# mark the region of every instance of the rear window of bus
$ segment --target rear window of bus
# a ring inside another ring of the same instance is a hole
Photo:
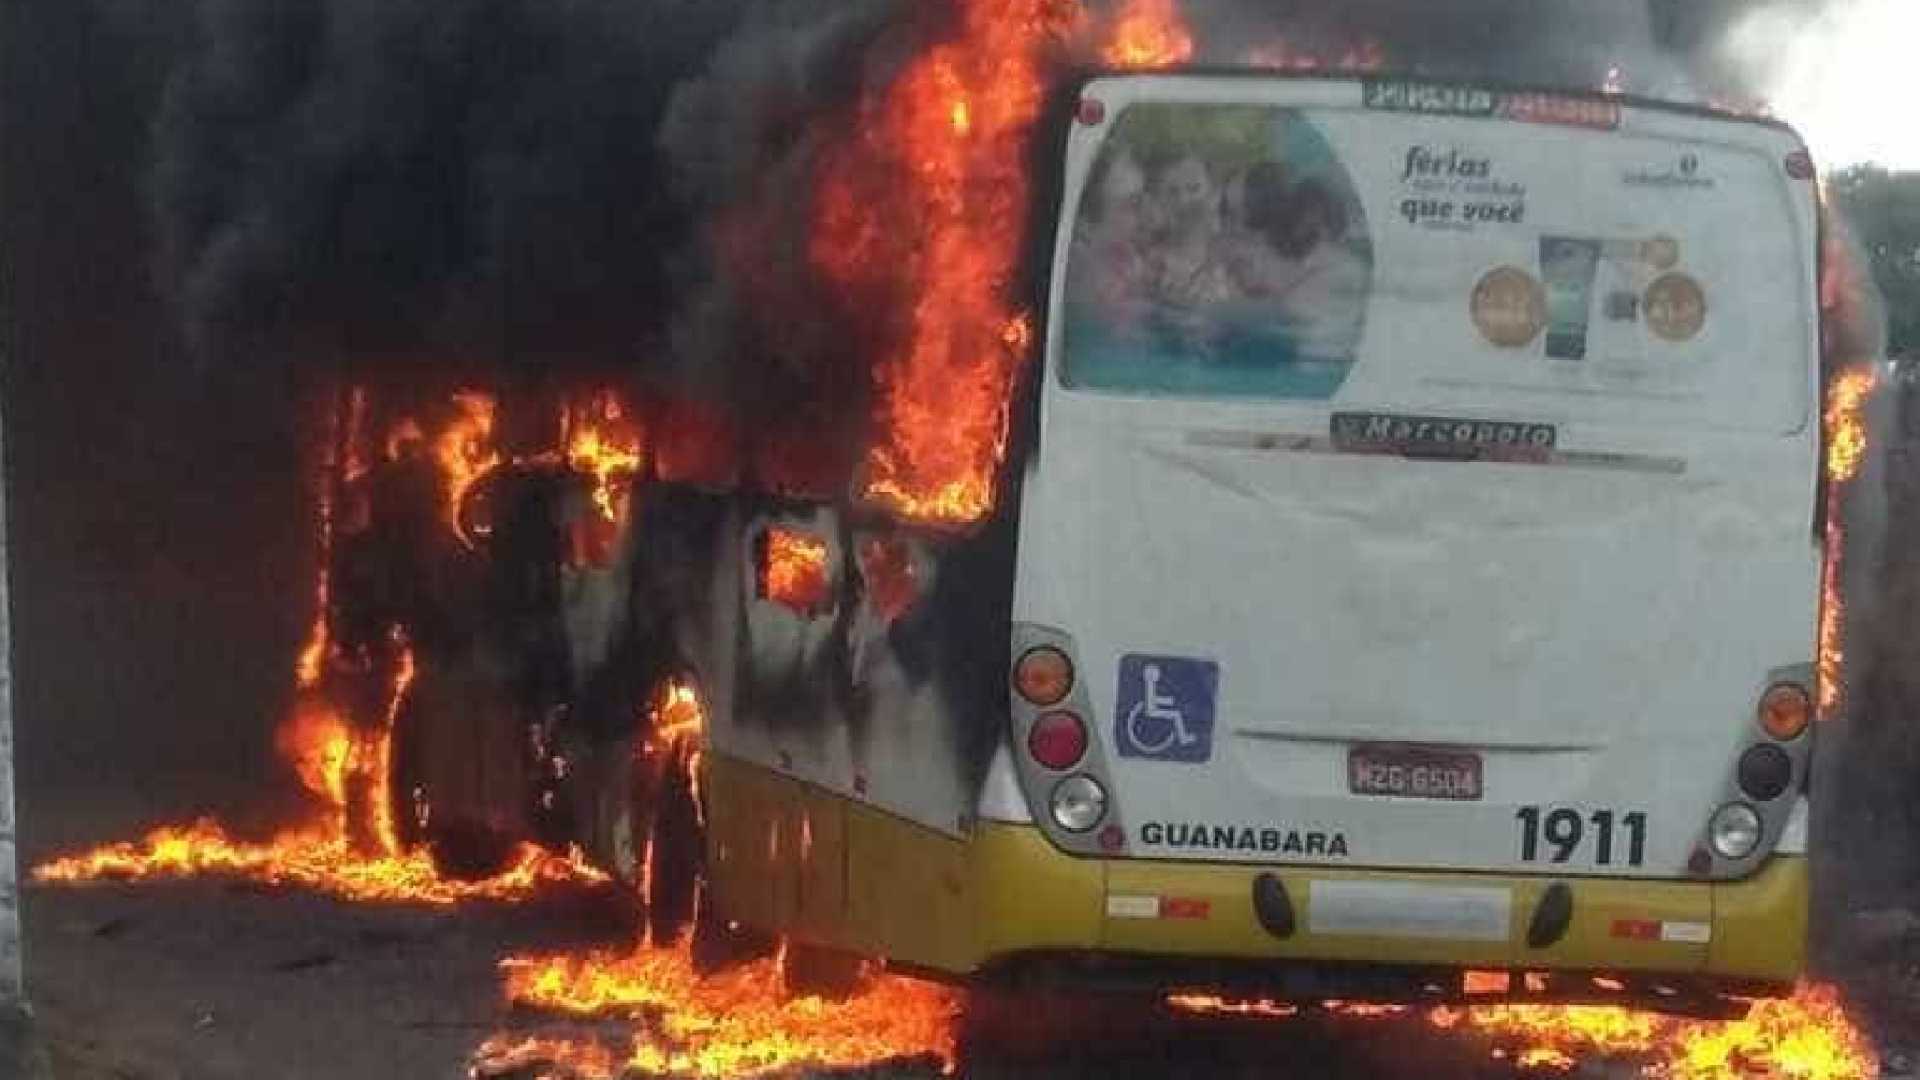
[[[1513,407],[1572,419],[1793,431],[1805,421],[1813,347],[1812,254],[1799,236],[1786,176],[1767,156],[1737,144],[1490,120],[1259,105],[1139,102],[1121,108],[1085,169],[1064,255],[1060,377],[1069,388],[1130,395],[1316,402],[1359,397],[1418,401],[1430,407]]]

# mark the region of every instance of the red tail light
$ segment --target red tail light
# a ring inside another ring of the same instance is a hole
[[[1064,711],[1055,711],[1044,714],[1036,720],[1028,735],[1028,749],[1034,760],[1045,768],[1056,771],[1063,771],[1076,765],[1086,753],[1088,742],[1088,733],[1084,723],[1076,714]]]

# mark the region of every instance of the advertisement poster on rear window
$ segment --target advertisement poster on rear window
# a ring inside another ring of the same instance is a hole
[[[1108,138],[1080,208],[1067,273],[1068,382],[1098,389],[1326,399],[1340,387],[1352,363],[1368,298],[1373,259],[1367,219],[1348,172],[1313,123],[1292,109],[1148,104],[1127,109]]]
[[[1139,100],[1119,105],[1086,149],[1062,259],[1057,373],[1066,389],[1131,397],[1409,407],[1424,414],[1521,416],[1552,423],[1592,421],[1667,429],[1796,430],[1808,417],[1810,373],[1817,346],[1810,183],[1790,169],[1791,134],[1726,119],[1659,117],[1642,131],[1619,104],[1547,97],[1464,99],[1440,115],[1383,91],[1347,107]]]

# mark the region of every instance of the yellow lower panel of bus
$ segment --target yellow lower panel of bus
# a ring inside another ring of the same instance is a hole
[[[1501,968],[1654,971],[1785,981],[1800,975],[1806,938],[1807,870],[1803,857],[1777,857],[1748,881],[1718,884],[1087,859],[1061,854],[1032,826],[981,824],[969,839],[956,839],[760,768],[710,755],[706,763],[710,870],[721,913],[754,926],[923,967],[966,974],[997,958],[1037,952],[1095,951],[1187,957],[1270,958]],[[1264,930],[1253,909],[1253,879],[1264,871],[1281,879],[1293,907],[1296,930],[1282,939]],[[1572,920],[1553,945],[1529,947],[1528,928],[1543,895],[1558,880],[1572,891]]]

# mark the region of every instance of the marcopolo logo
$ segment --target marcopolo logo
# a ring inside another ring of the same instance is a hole
[[[1369,453],[1397,453],[1471,459],[1544,461],[1551,457],[1557,443],[1557,429],[1551,424],[1368,413],[1335,413],[1331,420],[1333,445],[1339,450]]]
[[[1496,98],[1491,91],[1475,87],[1397,80],[1368,80],[1364,87],[1364,103],[1368,109],[1445,115],[1490,116],[1495,112]]]
[[[1613,129],[1619,126],[1623,113],[1619,102],[1565,94],[1496,91],[1472,86],[1392,79],[1367,81],[1364,85],[1364,106],[1373,110],[1476,117],[1494,117],[1517,122]]]

